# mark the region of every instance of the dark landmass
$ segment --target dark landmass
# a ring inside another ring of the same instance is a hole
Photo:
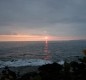
[[[16,73],[19,73],[19,75],[22,75],[26,73],[33,72],[37,72],[38,71],[38,67],[40,66],[22,66],[20,67],[8,67],[10,70]],[[4,68],[0,68],[0,73],[3,73],[1,72],[5,69]]]
[[[16,68],[12,68],[6,67],[2,69],[0,69],[1,73],[0,71],[0,80],[86,80],[86,57],[83,57],[83,59],[79,59],[79,62],[73,61],[69,63],[65,61],[66,62],[62,65],[58,64],[59,63],[48,64],[41,66],[37,67],[33,66],[32,68],[32,66],[20,67]]]

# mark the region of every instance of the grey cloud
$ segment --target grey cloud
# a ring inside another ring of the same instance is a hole
[[[34,23],[35,22],[40,23],[38,22],[47,23],[51,23],[66,22],[77,22],[84,21],[85,23],[86,19],[86,18],[84,19],[83,19],[85,15],[86,11],[85,7],[86,3],[85,5],[85,0],[79,0],[79,2],[76,0],[53,0],[55,1],[51,0],[14,0],[16,1],[12,0],[3,0],[3,1],[1,0],[1,2],[0,6],[1,4],[0,13],[1,11],[0,15],[1,19],[0,17],[0,21],[11,23],[12,22],[16,23],[18,22],[22,23],[27,22],[32,23],[30,22]]]
[[[42,33],[40,32],[46,30],[51,33],[48,34],[55,35],[74,35],[72,36],[76,35],[79,36],[86,35],[86,31],[85,33],[86,27],[85,28],[86,24],[86,0],[0,0],[0,31],[2,34],[1,30],[2,31],[5,33],[6,31],[9,32],[14,30],[14,32],[19,31],[19,30],[27,33],[35,34],[35,32],[36,31],[37,35],[38,34]],[[26,29],[25,30],[25,31],[22,30]],[[32,29],[35,29],[35,31],[34,30]]]

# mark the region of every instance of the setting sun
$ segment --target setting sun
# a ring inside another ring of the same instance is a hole
[[[48,36],[45,36],[45,40],[48,40],[49,39]]]
[[[55,36],[49,36],[37,35],[33,35],[29,34],[31,35],[17,34],[19,35],[0,35],[0,41],[52,41],[65,40],[72,40],[73,38],[71,37],[57,36],[59,37]],[[74,38],[75,39],[77,39],[77,37]]]

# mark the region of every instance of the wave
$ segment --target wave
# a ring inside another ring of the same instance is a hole
[[[15,67],[28,66],[39,66],[47,64],[52,64],[53,62],[49,60],[37,59],[16,59],[18,60],[14,59],[16,60],[3,61],[0,61],[0,68],[2,68],[6,66],[11,67]],[[60,61],[57,63],[62,64],[64,63],[64,61]]]

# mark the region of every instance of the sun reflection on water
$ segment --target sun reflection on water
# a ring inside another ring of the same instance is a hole
[[[50,57],[50,52],[48,48],[48,38],[49,37],[45,36],[45,42],[44,51],[45,55],[44,59],[47,60],[49,60],[51,56]]]

